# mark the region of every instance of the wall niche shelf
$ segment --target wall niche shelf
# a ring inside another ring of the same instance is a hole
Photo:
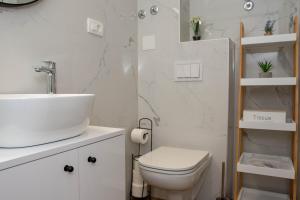
[[[290,158],[286,157],[278,156],[274,156],[261,154],[249,153],[243,153],[238,163],[237,167],[237,171],[240,172],[259,175],[275,177],[280,178],[291,179],[295,179],[295,173],[294,169],[293,164]]]
[[[297,40],[297,35],[296,33],[293,33],[289,34],[280,34],[268,36],[245,37],[242,37],[241,40],[241,45],[250,50],[251,49],[256,49],[261,51],[264,52],[270,51],[282,48],[282,47],[289,46],[293,45]]]
[[[248,121],[240,120],[239,123],[239,128],[244,129],[248,129],[265,130],[283,131],[296,131],[296,124],[295,122],[287,123],[283,123],[265,122],[260,122]]]
[[[298,145],[299,137],[298,133],[299,113],[299,40],[299,21],[297,15],[294,19],[294,33],[268,36],[245,37],[244,29],[244,25],[241,21],[240,28],[240,63],[238,93],[238,105],[237,114],[238,118],[236,135],[235,160],[236,169],[234,179],[234,200],[297,200],[297,194],[298,184],[296,178],[298,174]],[[243,121],[243,112],[245,107],[246,89],[249,86],[291,86],[292,92],[291,97],[292,101],[291,108],[293,116],[290,123],[258,122]],[[244,73],[245,71],[245,53],[267,53],[277,51],[283,48],[290,48],[293,53],[293,77],[255,78],[246,78]],[[291,132],[291,153],[290,157],[281,157],[274,155],[268,155],[249,153],[244,152],[244,137],[245,129],[262,130],[273,130],[275,135],[279,131]],[[284,178],[290,181],[289,195],[281,194],[258,190],[251,189],[243,187],[243,173],[270,176],[277,178]]]
[[[243,187],[239,195],[238,200],[290,200],[290,199],[289,195],[285,194],[276,193],[272,192],[263,191],[255,189],[247,188]]]
[[[297,84],[297,81],[296,77],[280,77],[276,78],[242,78],[241,81],[241,86],[293,86]]]

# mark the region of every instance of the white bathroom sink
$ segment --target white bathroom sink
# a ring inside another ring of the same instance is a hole
[[[43,144],[57,141],[77,136],[83,133],[88,127],[94,99],[94,95],[90,94],[10,94],[0,95],[0,147],[5,148],[25,147]]]

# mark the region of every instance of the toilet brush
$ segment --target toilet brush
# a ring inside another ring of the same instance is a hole
[[[222,162],[222,174],[221,189],[221,197],[216,198],[216,200],[230,200],[230,198],[226,197],[225,196],[225,162]]]

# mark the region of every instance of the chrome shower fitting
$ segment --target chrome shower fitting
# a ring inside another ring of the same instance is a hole
[[[254,7],[254,2],[251,0],[245,0],[244,6],[244,10],[249,11],[251,11]]]
[[[155,5],[150,8],[150,13],[153,15],[157,15],[159,11],[159,7]]]
[[[142,9],[143,10],[139,10],[138,15],[139,19],[144,19],[146,16],[146,11]]]

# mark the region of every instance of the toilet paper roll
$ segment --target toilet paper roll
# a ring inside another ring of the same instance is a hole
[[[138,160],[135,159],[133,165],[133,169],[137,171],[140,171],[140,169],[139,165]]]
[[[142,129],[133,129],[133,131],[131,133],[131,138],[132,142],[139,144],[146,144],[149,138],[149,134],[148,130]]]
[[[132,196],[138,198],[144,198],[148,196],[148,185],[146,184],[132,184]]]
[[[144,181],[140,173],[140,172],[134,170],[133,172],[133,176],[132,183],[135,184],[139,184],[140,185],[144,183]]]

